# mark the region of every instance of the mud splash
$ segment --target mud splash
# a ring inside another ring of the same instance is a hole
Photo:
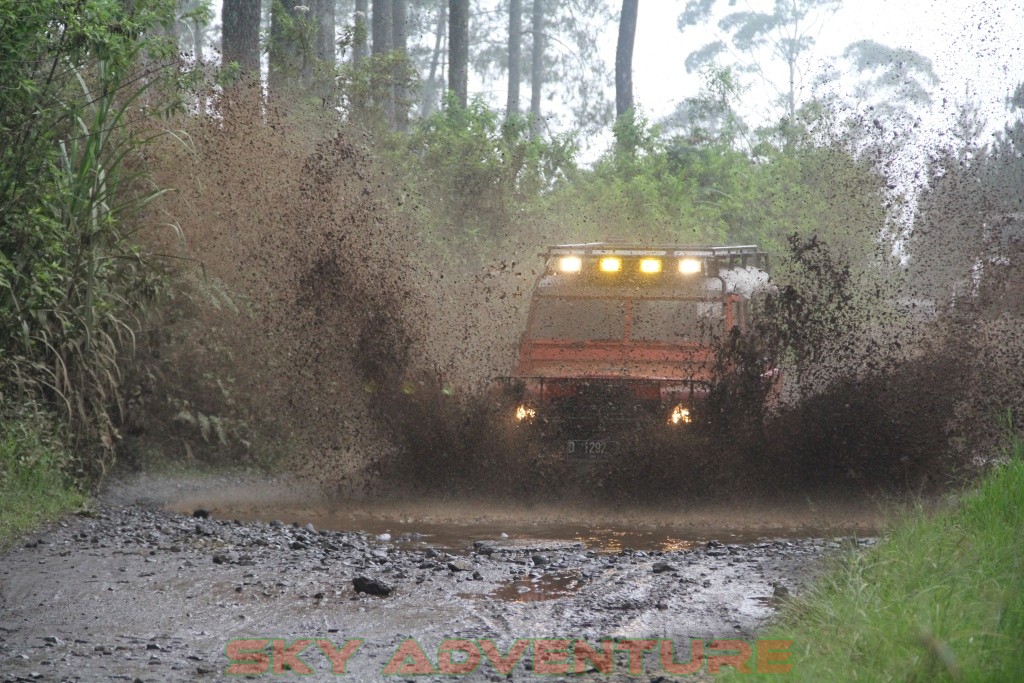
[[[898,311],[902,274],[855,267],[817,237],[793,239],[779,269],[780,291],[762,313],[769,324],[749,338],[724,340],[741,373],[712,397],[707,424],[688,430],[637,429],[624,434],[622,455],[583,466],[565,456],[559,444],[513,428],[501,402],[485,389],[490,378],[511,368],[532,272],[527,263],[538,245],[512,245],[507,258],[487,269],[469,268],[442,248],[422,242],[416,220],[392,207],[402,189],[389,186],[387,170],[350,131],[292,118],[272,111],[229,126],[192,121],[197,158],[169,155],[168,173],[186,164],[194,174],[172,207],[189,239],[184,255],[202,261],[204,274],[194,278],[179,317],[153,331],[155,360],[136,390],[127,432],[140,436],[138,450],[170,451],[187,462],[233,458],[301,472],[342,499],[371,495],[387,500],[471,500],[506,503],[573,501],[654,508],[693,502],[769,502],[835,495],[865,496],[936,490],[969,475],[975,449],[991,444],[1000,411],[1023,406],[1020,321],[974,313],[961,303],[952,314],[918,317]],[[764,412],[760,368],[768,357],[794,381],[781,406]]]

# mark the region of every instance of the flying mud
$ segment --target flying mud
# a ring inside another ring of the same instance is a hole
[[[690,500],[737,502],[754,498],[772,503],[803,496],[890,495],[936,489],[969,476],[977,464],[971,455],[997,438],[1005,409],[1022,406],[1019,325],[1012,310],[1014,288],[985,279],[976,296],[948,304],[925,298],[936,286],[914,275],[856,270],[843,247],[794,236],[775,265],[777,289],[760,304],[759,324],[747,334],[722,340],[720,354],[742,370],[710,396],[707,419],[687,429],[665,430],[661,424],[639,425],[616,436],[623,446],[615,457],[586,460],[566,457],[564,440],[543,438],[512,426],[505,406],[489,387],[492,378],[509,372],[524,321],[530,284],[537,272],[536,241],[564,237],[539,235],[509,244],[506,259],[475,264],[419,239],[414,217],[396,210],[391,199],[418,201],[390,184],[388,173],[343,131],[321,142],[297,120],[250,126],[238,111],[228,126],[192,121],[193,151],[168,150],[164,171],[179,179],[183,165],[190,171],[169,209],[182,220],[185,264],[179,274],[194,283],[177,319],[154,322],[151,353],[160,357],[142,366],[127,422],[126,461],[144,462],[147,451],[188,462],[231,460],[304,475],[344,497],[364,495],[548,502],[570,498],[595,503],[661,505]],[[783,370],[782,398],[769,402],[758,371],[767,361]]]

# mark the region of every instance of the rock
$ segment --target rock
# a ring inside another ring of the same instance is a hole
[[[550,559],[545,555],[539,553],[532,555],[531,559],[534,565],[539,567],[544,566],[550,564]]]
[[[433,548],[428,548],[424,553],[425,558],[433,558],[438,557],[439,554],[438,551]]]
[[[289,547],[293,550],[304,550],[307,548],[306,544],[298,540],[296,540],[291,542]]]
[[[479,571],[474,571],[472,577],[475,580],[483,580],[483,577]]]
[[[712,548],[722,548],[725,546],[720,541],[712,539],[707,542],[705,547],[709,549]]]
[[[198,519],[206,519],[210,517],[210,512],[203,508],[198,508],[193,511],[192,516]]]
[[[390,541],[392,537],[391,538],[391,534],[387,533],[383,533],[376,536],[376,539],[383,542]]]
[[[53,636],[47,636],[43,638],[45,643],[53,645],[62,645],[63,641],[57,637]]]
[[[378,596],[389,596],[393,591],[392,587],[377,579],[360,576],[353,578],[353,586],[357,592],[365,593]]]
[[[675,568],[670,564],[666,562],[655,562],[652,567],[652,571],[657,574],[666,572],[670,571],[674,571]]]
[[[215,554],[212,559],[213,563],[218,565],[223,564],[230,564],[230,557],[225,554]]]
[[[462,560],[455,560],[447,563],[448,570],[455,572],[469,571],[473,569],[472,565]]]
[[[309,533],[313,534],[317,533],[315,528],[311,523],[307,523],[304,528]]]

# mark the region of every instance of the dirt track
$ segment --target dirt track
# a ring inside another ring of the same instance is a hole
[[[442,548],[410,531],[392,538],[352,531],[324,531],[298,523],[237,522],[168,512],[137,504],[123,504],[125,489],[101,502],[92,515],[71,517],[0,557],[0,664],[5,680],[228,680],[226,647],[231,639],[327,639],[339,649],[349,638],[365,641],[347,663],[348,680],[396,680],[381,673],[404,640],[413,637],[436,667],[439,647],[444,639],[492,639],[504,654],[516,639],[582,639],[597,649],[602,639],[671,639],[679,661],[686,660],[690,639],[748,639],[773,614],[782,594],[798,592],[823,555],[842,546],[838,539],[770,539],[732,544],[703,541],[684,544],[682,550],[610,550],[574,540],[494,534],[471,543],[446,542]],[[540,643],[533,643],[512,671],[512,680],[551,679],[533,668]],[[616,653],[613,674],[588,666],[591,674],[572,679],[630,680],[627,651]],[[319,676],[327,677],[332,666],[314,643],[299,658]],[[381,580],[394,590],[387,598],[355,592],[355,577]],[[641,680],[657,680],[663,673],[656,649],[643,656]],[[492,662],[484,658],[467,680],[505,680]]]

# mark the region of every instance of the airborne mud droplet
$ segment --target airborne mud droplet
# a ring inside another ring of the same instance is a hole
[[[747,335],[722,338],[720,356],[740,369],[711,393],[706,419],[688,429],[666,430],[654,424],[635,425],[617,436],[623,449],[613,456],[587,460],[567,456],[564,443],[517,428],[489,380],[510,371],[540,247],[565,236],[553,235],[510,246],[506,260],[479,269],[422,240],[413,220],[388,208],[393,192],[384,170],[347,130],[322,139],[314,121],[286,120],[273,111],[247,118],[235,111],[231,123],[189,121],[195,155],[168,146],[156,161],[158,182],[179,188],[165,209],[179,217],[187,241],[179,253],[195,260],[178,271],[190,284],[175,318],[152,333],[163,357],[153,364],[148,394],[141,395],[147,437],[178,445],[187,457],[254,460],[310,476],[345,497],[360,496],[641,504],[919,490],[946,484],[965,473],[977,448],[994,444],[1001,412],[1023,406],[1019,296],[1013,268],[992,268],[975,296],[950,301],[922,295],[913,273],[861,270],[819,238],[795,237],[776,259],[776,291],[759,302],[759,321]],[[767,362],[783,372],[783,392],[775,402],[761,373]]]

